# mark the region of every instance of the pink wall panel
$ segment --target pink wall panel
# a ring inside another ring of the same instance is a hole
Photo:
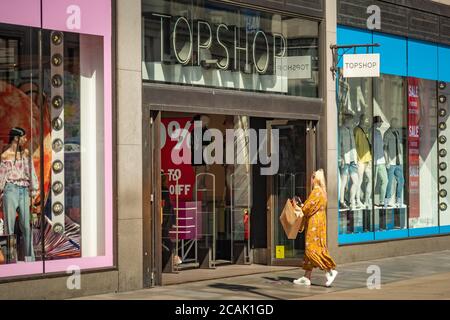
[[[4,23],[11,24],[29,26],[36,27],[40,27],[40,0],[0,0],[0,23]]]

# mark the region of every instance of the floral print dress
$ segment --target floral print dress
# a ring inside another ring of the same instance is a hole
[[[305,232],[305,251],[303,269],[310,271],[314,268],[319,268],[322,270],[328,270],[335,269],[336,265],[329,253],[327,246],[326,214],[327,199],[321,188],[315,187],[302,208],[306,219]]]

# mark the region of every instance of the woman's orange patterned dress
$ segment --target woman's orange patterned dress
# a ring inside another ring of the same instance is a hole
[[[327,201],[326,197],[321,188],[317,187],[312,190],[312,192],[302,208],[306,219],[305,232],[306,236],[305,243],[305,252],[303,269],[309,271],[316,267],[322,270],[328,270],[335,269],[336,265],[329,253],[327,246],[326,214]]]

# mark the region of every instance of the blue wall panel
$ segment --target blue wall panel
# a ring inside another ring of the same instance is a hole
[[[360,29],[347,27],[343,26],[337,26],[337,44],[340,45],[368,44],[372,44],[372,32],[367,30]],[[357,48],[356,53],[367,53],[366,48]],[[356,52],[352,49],[346,53],[350,54],[354,53]],[[342,59],[338,66],[342,68]],[[339,51],[342,53],[342,50]]]
[[[432,80],[438,80],[438,46],[435,44],[427,43],[422,41],[414,40],[408,40],[408,76]]]
[[[425,228],[411,228],[409,231],[409,235],[410,237],[421,236],[435,235],[439,233],[439,227],[427,227]]]
[[[439,71],[438,69],[439,75],[437,76],[439,76],[438,80],[443,81],[450,82],[450,47],[442,45],[439,45],[438,51]]]
[[[382,34],[378,33],[373,33],[373,43],[379,43],[380,47],[374,48],[374,53],[380,53],[380,72],[386,74],[402,76],[407,76],[407,42],[406,38],[389,35]]]
[[[450,235],[450,225],[445,225],[447,226],[440,226],[440,233],[444,234],[449,233]]]
[[[374,233],[372,232],[369,232],[365,233],[346,234],[342,234],[338,235],[338,241],[339,245],[350,244],[354,243],[369,242],[374,240]]]
[[[407,238],[408,236],[408,229],[404,229],[402,230],[390,230],[375,232],[375,240],[383,240],[396,239]]]

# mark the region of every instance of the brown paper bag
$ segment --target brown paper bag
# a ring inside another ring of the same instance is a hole
[[[304,226],[304,215],[300,207],[293,203],[292,199],[287,199],[286,203],[282,212],[280,216],[280,221],[286,234],[287,238],[292,240],[297,238],[298,232],[303,232]]]

